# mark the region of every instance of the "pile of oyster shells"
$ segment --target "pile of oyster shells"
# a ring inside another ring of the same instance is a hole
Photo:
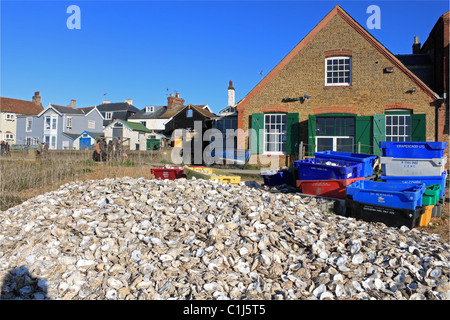
[[[370,223],[339,216],[324,210],[320,199],[295,193],[283,193],[248,187],[243,183],[232,185],[213,180],[155,180],[126,178],[70,182],[53,191],[36,197],[0,213],[0,278],[2,299],[306,299],[450,299],[449,266],[450,246],[435,235],[405,228],[393,229],[379,223]]]

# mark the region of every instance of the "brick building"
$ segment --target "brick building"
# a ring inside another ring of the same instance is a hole
[[[335,6],[309,34],[289,52],[283,60],[237,104],[239,133],[238,138],[238,148],[250,149],[252,153],[251,161],[255,164],[255,156],[260,160],[261,155],[272,157],[277,156],[281,159],[280,165],[289,165],[298,158],[300,141],[306,146],[307,155],[312,156],[315,151],[332,150],[380,154],[379,141],[435,141],[435,111],[438,101],[435,93],[339,6]],[[444,108],[439,108],[440,120],[443,119]]]

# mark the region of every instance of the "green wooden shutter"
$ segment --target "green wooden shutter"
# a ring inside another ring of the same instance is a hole
[[[413,114],[412,117],[412,141],[426,141],[426,114]]]
[[[260,113],[253,113],[252,115],[252,119],[251,124],[252,122],[251,141],[251,150],[252,154],[262,154],[264,151],[263,141],[264,141],[263,137],[264,133],[264,114]]]
[[[308,156],[313,156],[315,151],[315,147],[316,127],[316,116],[314,115],[309,115],[308,126]]]
[[[294,154],[298,153],[299,137],[299,132],[298,128],[299,124],[299,114],[297,113],[288,113],[286,117],[287,128],[286,137],[286,153],[289,154]]]
[[[362,116],[356,117],[355,132],[355,152],[358,152],[358,143],[361,142],[361,153],[368,154],[372,154],[372,147],[371,149],[372,141],[372,120],[370,116]]]
[[[373,139],[372,143],[373,147],[373,154],[381,156],[382,155],[382,151],[379,146],[380,141],[385,141],[385,131],[386,133],[385,124],[385,115],[383,114],[374,114],[373,117]]]

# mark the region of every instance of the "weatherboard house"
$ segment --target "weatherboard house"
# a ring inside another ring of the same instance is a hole
[[[76,100],[71,100],[70,105],[66,106],[51,104],[38,114],[33,116],[29,115],[17,116],[17,144],[36,146],[44,141],[49,145],[49,149],[76,149],[74,146],[74,141],[84,130],[97,135],[103,132],[103,118],[100,112],[95,108],[76,108]]]
[[[238,116],[238,128],[242,129],[238,137],[238,148],[251,150],[253,163],[260,162],[262,156],[278,156],[282,165],[289,165],[298,158],[300,141],[305,147],[305,153],[312,157],[316,151],[332,150],[376,154],[381,154],[379,141],[443,141],[443,126],[434,121],[438,115],[441,122],[444,118],[444,108],[438,95],[412,72],[397,58],[339,6],[335,7],[236,105]]]

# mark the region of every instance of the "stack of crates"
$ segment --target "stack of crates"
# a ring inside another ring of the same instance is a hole
[[[390,227],[397,227],[406,226],[411,229],[418,226],[426,207],[422,205],[425,186],[423,183],[408,184],[380,182],[376,181],[363,180],[357,181],[346,187],[347,196],[346,205],[346,212],[347,216],[371,222],[381,222]]]
[[[447,173],[445,166],[447,162],[447,157],[443,155],[446,147],[446,142],[380,142],[380,147],[383,155],[380,159],[383,175],[379,178],[385,182],[411,184],[424,183],[428,191],[424,195],[425,198],[430,193],[438,193],[438,196],[430,197],[423,202],[426,207],[425,213],[419,226],[427,226],[434,211],[434,216],[440,216],[441,208],[444,201],[445,188]]]
[[[315,152],[315,158],[295,161],[294,166],[298,171],[298,179],[295,186],[302,192],[301,193],[339,199],[346,199],[346,187],[352,183],[359,180],[363,180],[367,177],[373,175],[373,169],[377,156],[362,154],[333,151]]]

